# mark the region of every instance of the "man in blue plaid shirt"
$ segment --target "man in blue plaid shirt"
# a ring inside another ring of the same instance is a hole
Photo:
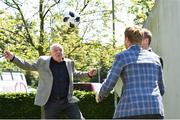
[[[114,114],[113,118],[132,119],[136,118],[139,119],[141,118],[146,119],[150,118],[152,119],[156,118],[157,119],[163,119],[164,113],[164,109],[162,100],[162,96],[163,96],[165,91],[164,87],[164,83],[162,69],[161,64],[159,60],[159,56],[154,53],[147,50],[141,48],[141,43],[143,39],[143,32],[142,28],[135,26],[131,27],[127,27],[125,31],[125,38],[124,43],[127,50],[120,53],[116,54],[114,62],[110,71],[100,90],[96,95],[96,101],[99,103],[103,98],[107,96],[109,92],[113,89],[119,77],[123,80],[123,85],[124,83],[122,95],[119,101]]]

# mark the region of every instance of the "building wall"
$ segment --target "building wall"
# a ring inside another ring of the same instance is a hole
[[[163,58],[164,63],[164,67],[163,69],[166,88],[166,92],[163,98],[164,102],[165,112],[165,118],[170,119],[176,119],[180,118],[180,11],[180,0],[156,0],[156,3],[149,17],[143,26],[150,29],[153,35],[152,42],[151,46],[153,50]]]

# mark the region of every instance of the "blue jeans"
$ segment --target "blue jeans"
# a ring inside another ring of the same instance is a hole
[[[69,103],[66,101],[58,100],[54,100],[52,101],[48,101],[44,107],[45,117],[45,119],[59,119],[64,117],[64,116],[70,119],[84,119],[81,113],[77,104],[78,103]]]

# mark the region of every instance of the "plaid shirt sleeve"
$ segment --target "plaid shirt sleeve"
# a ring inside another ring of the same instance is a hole
[[[107,74],[107,79],[104,81],[99,93],[100,98],[101,100],[109,94],[109,93],[114,87],[119,77],[123,67],[123,63],[122,59],[120,62],[120,55],[117,54],[115,57],[115,59],[113,63],[112,67],[108,75]]]
[[[162,71],[162,67],[161,66],[159,72],[159,76],[158,85],[160,90],[161,96],[163,96],[165,92],[165,87],[164,89],[165,84],[164,86],[164,80]]]

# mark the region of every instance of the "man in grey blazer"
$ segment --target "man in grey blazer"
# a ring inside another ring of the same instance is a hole
[[[68,118],[73,119],[83,119],[83,117],[81,113],[77,104],[78,100],[79,99],[74,96],[73,95],[73,77],[79,78],[92,77],[96,75],[96,69],[91,69],[90,71],[86,72],[76,71],[74,67],[74,62],[68,58],[64,58],[64,52],[63,48],[60,44],[56,43],[55,43],[50,46],[50,56],[40,56],[35,63],[28,63],[27,61],[21,60],[10,52],[11,51],[6,51],[5,50],[4,55],[7,60],[9,60],[15,64],[19,67],[25,70],[37,71],[39,74],[39,81],[37,89],[37,93],[36,95],[34,104],[43,107],[45,114],[45,118],[47,118],[56,119],[63,115],[62,114],[61,112],[65,112]]]

